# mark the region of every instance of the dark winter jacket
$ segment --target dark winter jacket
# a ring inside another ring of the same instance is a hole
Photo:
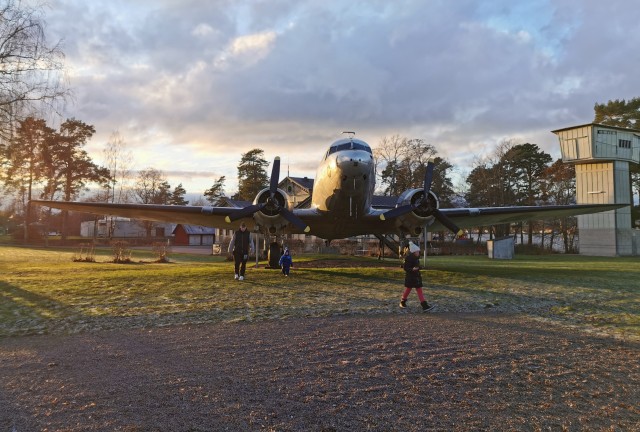
[[[250,232],[247,228],[245,231],[237,230],[234,234],[229,246],[229,252],[233,252],[234,255],[248,255],[253,248],[253,243],[250,236]]]
[[[403,268],[405,271],[405,287],[414,288],[421,288],[423,285],[420,271],[420,267],[419,258],[414,253],[410,253],[404,258]],[[414,266],[418,268],[418,270],[413,270]]]

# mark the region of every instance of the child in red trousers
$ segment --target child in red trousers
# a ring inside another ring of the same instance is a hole
[[[404,284],[405,288],[400,303],[400,308],[406,308],[407,299],[410,293],[412,288],[415,288],[422,307],[423,313],[432,310],[434,306],[428,304],[423,294],[423,285],[420,270],[419,256],[420,254],[420,248],[411,241],[409,244],[409,252],[406,256],[403,265],[405,272],[405,280]]]

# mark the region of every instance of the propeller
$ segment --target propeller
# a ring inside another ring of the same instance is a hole
[[[233,212],[224,218],[227,223],[246,217],[250,216],[259,211],[265,210],[268,214],[273,215],[279,214],[285,218],[288,222],[297,227],[306,233],[310,231],[310,228],[307,224],[281,204],[276,197],[277,188],[279,179],[280,163],[280,157],[275,157],[273,165],[269,185],[269,195],[265,201],[261,203],[251,205]]]
[[[429,194],[433,178],[433,172],[434,166],[433,162],[429,161],[426,168],[423,186],[423,194],[414,202],[394,208],[380,215],[380,219],[383,220],[395,218],[416,210],[421,210],[421,213],[432,215],[443,225],[453,232],[458,236],[462,236],[463,232],[453,221],[437,208],[433,207],[429,199]]]

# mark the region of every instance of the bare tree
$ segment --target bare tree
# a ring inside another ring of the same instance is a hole
[[[50,110],[58,112],[58,104],[64,102],[69,92],[64,81],[64,55],[58,42],[49,47],[45,35],[45,24],[43,18],[43,6],[32,7],[19,0],[5,0],[0,10],[0,138],[7,140],[11,138],[15,122],[35,113]]]
[[[131,201],[131,192],[128,186],[131,170],[133,157],[131,151],[127,149],[126,141],[118,131],[114,131],[111,135],[103,150],[104,162],[104,166],[109,170],[111,177],[111,182],[107,187],[107,193],[105,197],[107,202],[125,203]]]
[[[147,204],[168,204],[170,193],[170,187],[163,172],[154,168],[148,168],[139,172],[134,192],[140,203]]]
[[[383,192],[385,195],[396,196],[402,192],[397,185],[397,170],[405,152],[407,139],[398,135],[395,135],[388,138],[383,136],[378,145],[373,151],[375,157],[376,173],[380,178],[380,185],[387,185]]]
[[[148,168],[139,172],[134,191],[134,193],[139,201],[144,204],[168,204],[171,194],[170,189],[171,187],[167,181],[163,172],[153,168]],[[143,225],[146,232],[146,236],[150,238],[154,223],[150,221],[143,221]]]

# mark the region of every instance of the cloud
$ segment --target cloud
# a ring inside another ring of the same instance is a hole
[[[256,147],[263,148],[268,159],[276,155],[289,158],[292,175],[315,175],[312,167],[332,140],[339,138],[341,130],[354,130],[374,147],[382,137],[394,134],[426,139],[455,164],[468,164],[475,151],[487,151],[509,136],[539,144],[546,152],[557,152],[557,140],[549,130],[591,121],[594,103],[637,96],[639,59],[634,56],[640,37],[634,30],[640,11],[627,1],[570,0],[519,2],[501,0],[488,3],[465,0],[450,2],[287,1],[262,2],[221,0],[212,2],[143,1],[131,3],[123,0],[87,4],[78,0],[54,1],[47,17],[52,36],[64,39],[77,102],[68,114],[94,125],[98,132],[92,144],[97,150],[113,130],[119,130],[134,147],[139,160],[158,163],[163,156],[171,166],[181,162],[183,172],[196,163],[234,180],[240,154]]]

